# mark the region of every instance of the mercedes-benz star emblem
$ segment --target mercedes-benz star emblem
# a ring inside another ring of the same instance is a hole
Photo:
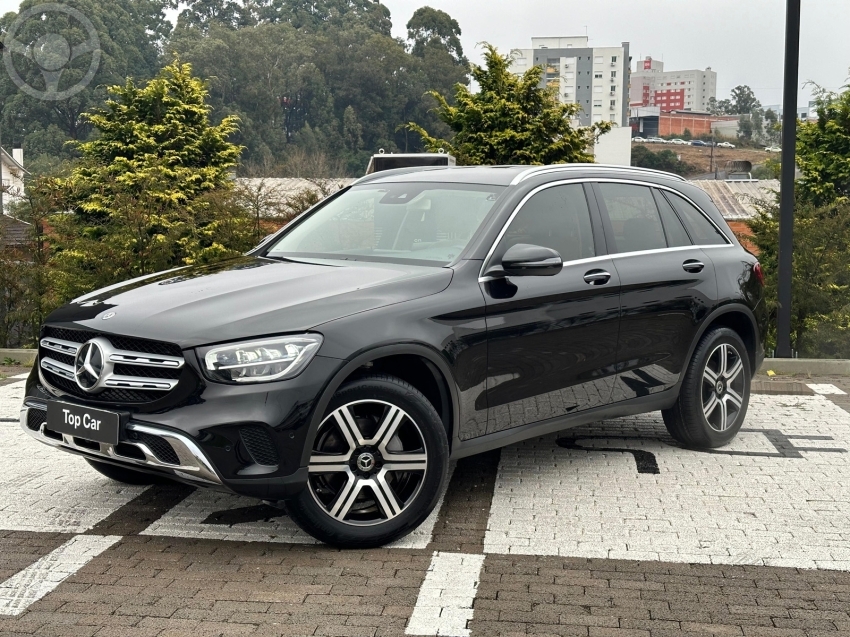
[[[375,458],[371,453],[365,452],[360,454],[357,458],[357,466],[361,471],[366,472],[370,471],[374,468],[375,464]]]
[[[110,319],[116,315],[116,313],[114,312],[109,312],[103,316],[102,319],[102,320],[106,320]]]
[[[83,390],[87,392],[92,392],[97,389],[103,371],[105,359],[104,353],[100,345],[94,340],[90,340],[82,345],[78,351],[75,358],[75,375],[77,385]]]

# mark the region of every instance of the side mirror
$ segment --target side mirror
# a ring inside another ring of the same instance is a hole
[[[501,275],[508,276],[554,276],[562,270],[563,264],[562,258],[558,252],[552,249],[540,246],[525,244],[516,244],[507,250],[501,261],[501,265],[493,268],[486,274],[493,276]]]

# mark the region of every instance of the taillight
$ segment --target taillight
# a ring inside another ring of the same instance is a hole
[[[765,284],[764,275],[761,265],[758,262],[753,266],[753,271],[759,283],[763,288]]]

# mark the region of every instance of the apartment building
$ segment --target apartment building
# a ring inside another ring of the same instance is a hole
[[[563,103],[578,103],[582,108],[576,123],[585,126],[596,122],[609,121],[618,126],[629,126],[629,77],[630,73],[629,42],[623,42],[620,46],[608,47],[590,47],[587,36],[549,37],[532,38],[531,49],[513,49],[512,54],[514,61],[512,69],[516,74],[522,74],[534,66],[542,66],[544,70],[542,85],[554,88]]]
[[[632,107],[658,106],[662,112],[681,111],[708,111],[710,98],[716,98],[717,86],[717,75],[710,67],[703,71],[695,69],[676,71],[665,71],[663,61],[648,57],[638,62],[636,71],[631,73],[631,86],[628,98]]]

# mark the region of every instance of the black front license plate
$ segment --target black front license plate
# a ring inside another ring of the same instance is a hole
[[[89,407],[54,401],[47,401],[47,428],[57,432],[96,442],[117,444],[119,439],[120,418],[119,414]]]

